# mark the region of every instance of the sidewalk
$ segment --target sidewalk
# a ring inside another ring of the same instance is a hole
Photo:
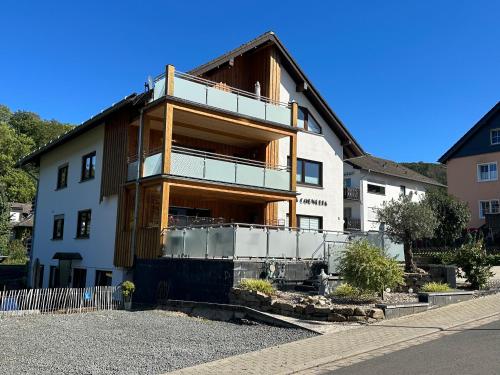
[[[392,350],[398,350],[403,347],[438,337],[447,330],[460,325],[473,326],[475,321],[481,320],[485,322],[495,319],[500,319],[500,295],[494,295],[448,306],[414,315],[386,321],[368,326],[319,336],[224,359],[176,371],[175,374],[237,374],[241,373],[252,374],[287,374],[299,372],[308,373],[319,373],[336,368],[335,363],[359,356],[369,357]]]

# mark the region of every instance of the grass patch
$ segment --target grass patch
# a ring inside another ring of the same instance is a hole
[[[275,294],[275,290],[271,283],[267,280],[257,279],[242,279],[238,285],[238,289],[239,288],[246,290],[256,291],[264,293],[268,295],[273,295]]]
[[[428,282],[430,283],[425,283],[420,290],[420,291],[425,292],[448,292],[452,290],[449,286],[448,284],[444,283],[432,282]]]

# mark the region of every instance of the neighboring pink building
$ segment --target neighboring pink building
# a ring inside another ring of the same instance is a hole
[[[470,228],[478,228],[485,224],[485,213],[500,213],[500,181],[498,177],[498,166],[500,162],[500,102],[499,102],[485,115],[456,143],[438,160],[447,166],[447,184],[449,193],[468,203],[471,213]]]

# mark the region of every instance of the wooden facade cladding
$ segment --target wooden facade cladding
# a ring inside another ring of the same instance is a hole
[[[105,123],[103,155],[101,191],[100,192],[101,198],[108,196],[119,194],[122,186],[126,181],[127,171],[128,137],[130,117],[130,113],[127,109],[119,112]]]

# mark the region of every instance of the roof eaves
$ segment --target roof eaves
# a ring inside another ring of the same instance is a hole
[[[485,123],[498,111],[500,111],[500,101],[498,101],[495,106],[494,106],[472,127],[451,147],[438,159],[438,162],[445,164],[472,136],[476,134]]]
[[[92,125],[96,125],[100,121],[106,116],[123,107],[133,102],[134,99],[138,97],[137,93],[132,93],[123,99],[107,108],[102,110],[101,112],[63,134],[37,149],[21,159],[16,163],[16,167],[20,167],[35,161],[43,154],[84,132],[91,129]]]

